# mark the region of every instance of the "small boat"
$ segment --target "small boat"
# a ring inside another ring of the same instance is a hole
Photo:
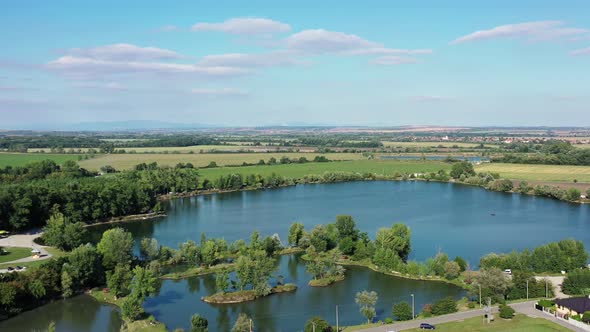
[[[490,213],[491,216],[496,216],[496,214],[494,213]]]

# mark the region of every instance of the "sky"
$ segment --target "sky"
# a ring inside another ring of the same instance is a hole
[[[300,125],[390,126],[413,125],[510,126],[590,126],[590,1],[499,0],[463,1],[373,1],[236,1],[51,1],[7,0],[0,3],[0,129],[20,129],[64,126],[88,122],[141,121],[232,126]]]

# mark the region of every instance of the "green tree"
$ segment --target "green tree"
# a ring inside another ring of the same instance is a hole
[[[219,272],[216,273],[216,284],[217,290],[223,293],[225,293],[230,283],[229,273],[228,270],[224,269]]]
[[[460,268],[460,272],[463,272],[467,270],[467,265],[468,265],[466,261],[461,257],[460,256],[456,256],[454,260],[459,266]]]
[[[578,269],[572,271],[568,273],[562,284],[562,288],[564,293],[572,295],[590,295],[590,294],[585,294],[590,288],[590,270],[586,269]]]
[[[304,234],[304,226],[302,223],[297,222],[293,223],[292,223],[289,229],[288,241],[289,245],[294,246],[298,246],[300,245],[300,241],[302,238]]]
[[[457,304],[454,298],[452,297],[446,297],[434,303],[432,307],[432,314],[437,315],[441,315],[446,314],[453,313],[458,311]]]
[[[316,317],[313,317],[307,321],[304,327],[304,332],[332,332],[332,328],[329,323],[325,320],[318,316],[314,316]]]
[[[73,294],[73,282],[72,278],[66,269],[62,272],[61,279],[61,283],[62,295],[64,298],[68,298],[72,296]]]
[[[231,331],[232,332],[250,332],[251,330],[250,326],[251,328],[250,318],[247,314],[243,313],[240,313]]]
[[[361,314],[367,318],[367,323],[371,323],[372,319],[376,316],[375,306],[378,299],[378,294],[374,291],[369,291],[371,292],[365,290],[356,294],[355,299],[356,304],[359,305]]]
[[[459,275],[461,271],[461,269],[458,263],[454,261],[449,261],[451,262],[446,262],[444,266],[444,271],[445,278],[451,280],[456,279]]]
[[[457,179],[461,177],[462,174],[466,177],[473,176],[477,175],[476,174],[472,163],[468,161],[463,161],[455,163],[454,163],[450,172],[451,177]]]
[[[503,271],[497,268],[483,268],[480,272],[475,279],[475,283],[473,283],[472,294],[475,294],[478,290],[479,284],[481,287],[483,297],[491,297],[495,300],[503,300],[507,291],[511,285],[511,281],[503,272]]]
[[[575,188],[569,188],[565,193],[564,195],[564,199],[568,201],[576,201],[580,200],[581,193],[580,190],[579,190]]]
[[[117,265],[113,271],[107,271],[106,277],[107,281],[107,286],[109,290],[116,298],[127,295],[131,286],[131,282],[133,277],[132,271],[130,270],[130,266],[126,265]]]
[[[0,304],[6,307],[9,307],[13,305],[17,293],[16,288],[12,285],[8,283],[0,282]]]
[[[60,212],[57,204],[53,209],[50,217],[46,225],[43,229],[43,233],[42,238],[45,244],[69,251],[81,245],[85,241],[86,235],[86,231],[82,223],[73,223]]]
[[[96,248],[92,244],[87,244],[74,249],[68,256],[69,268],[68,272],[74,281],[76,281],[79,286],[84,287],[90,287],[100,285],[104,280],[104,273],[101,265],[100,256]]]
[[[145,238],[141,240],[140,247],[140,255],[144,261],[150,261],[158,259],[159,254],[160,250],[160,247],[157,240],[153,238]]]
[[[208,330],[208,320],[198,314],[194,314],[191,318],[191,332],[207,332]]]
[[[211,266],[215,261],[216,260],[217,248],[214,240],[208,240],[202,245],[201,250],[201,254],[202,262],[208,266]]]
[[[358,233],[354,219],[349,215],[338,215],[336,219],[335,225],[338,231],[338,235],[340,240],[347,237],[351,238],[353,241],[357,239]]]
[[[44,297],[46,294],[46,290],[44,285],[42,281],[38,280],[34,280],[29,282],[28,287],[29,292],[36,298],[38,299]]]
[[[408,302],[404,301],[403,301],[393,305],[392,311],[392,315],[399,321],[404,321],[413,319],[412,307],[411,306]]]
[[[140,266],[136,266],[133,271],[133,278],[131,282],[131,293],[135,294],[144,299],[155,292],[158,283],[158,279],[153,272]]]
[[[345,237],[340,240],[340,241],[338,245],[339,250],[344,254],[347,255],[353,255],[355,252],[355,241],[350,237]]]
[[[128,265],[132,259],[132,253],[133,239],[130,233],[121,228],[113,228],[104,232],[100,241],[97,246],[98,251],[102,254],[104,267],[108,270],[113,269],[117,264]]]
[[[391,249],[395,251],[398,256],[405,262],[407,259],[411,251],[411,244],[410,242],[411,232],[408,226],[399,223],[394,225],[390,228],[380,228],[376,235],[375,244],[377,248],[387,249]]]
[[[143,304],[144,299],[136,294],[132,293],[124,299],[121,307],[123,316],[124,317],[132,321],[139,319],[144,313]]]

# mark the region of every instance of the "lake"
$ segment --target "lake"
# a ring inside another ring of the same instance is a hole
[[[190,239],[198,242],[202,231],[209,237],[223,237],[228,241],[247,239],[252,231],[257,230],[264,236],[277,234],[286,242],[289,225],[295,221],[302,222],[309,229],[318,224],[333,222],[337,214],[350,214],[355,218],[358,228],[373,237],[379,228],[402,222],[410,226],[412,233],[412,259],[423,260],[441,250],[452,256],[461,255],[476,269],[481,256],[490,252],[505,252],[524,249],[567,238],[576,238],[590,248],[590,207],[539,197],[493,192],[476,187],[455,184],[417,181],[376,181],[332,184],[302,185],[271,190],[249,191],[210,195],[173,200],[166,203],[168,216],[159,219],[126,223],[118,225],[130,230],[138,242],[144,237],[154,237],[162,244],[173,247]],[[308,318],[318,314],[335,324],[335,307],[339,305],[341,325],[360,324],[363,320],[354,301],[355,292],[362,290],[375,290],[379,295],[378,320],[390,316],[392,304],[403,300],[411,302],[410,294],[415,294],[417,313],[423,305],[446,296],[462,297],[465,293],[461,289],[445,283],[408,280],[384,275],[362,268],[348,267],[346,279],[327,288],[313,288],[306,285],[310,278],[297,256],[283,256],[277,263],[277,272],[300,287],[295,293],[274,295],[248,303],[228,305],[213,305],[202,302],[200,297],[215,293],[215,279],[213,275],[176,281],[164,280],[157,295],[146,300],[145,309],[172,329],[179,327],[188,328],[191,314],[199,313],[209,320],[212,331],[228,331],[240,312],[248,313],[254,319],[257,331],[299,331]],[[64,306],[75,298],[50,304],[34,311],[41,317],[54,317],[59,326],[69,326],[73,310],[85,311],[86,306]],[[110,325],[95,325],[119,320],[118,312],[100,304],[87,319],[91,321],[84,330],[108,330]],[[24,321],[25,314],[0,324],[1,331],[17,320]],[[102,225],[91,229],[97,235],[112,225]]]

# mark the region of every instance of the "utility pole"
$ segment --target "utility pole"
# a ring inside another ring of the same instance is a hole
[[[338,305],[336,305],[336,331],[339,332],[339,314]]]
[[[316,326],[314,322],[312,320],[311,324],[312,322],[312,328],[313,332],[317,331],[316,330],[315,327],[316,329]]]
[[[412,320],[415,319],[415,301],[414,294],[411,294],[412,300]]]
[[[249,319],[250,327],[250,332],[253,332],[253,323],[252,319]]]
[[[526,291],[527,301],[529,298],[529,282],[530,281],[526,280]]]
[[[482,303],[481,288],[481,284],[478,284],[479,290],[479,302],[480,308],[482,307]]]
[[[546,288],[545,286],[546,290],[546,298],[548,298],[548,289],[547,278],[545,278],[545,284]]]

